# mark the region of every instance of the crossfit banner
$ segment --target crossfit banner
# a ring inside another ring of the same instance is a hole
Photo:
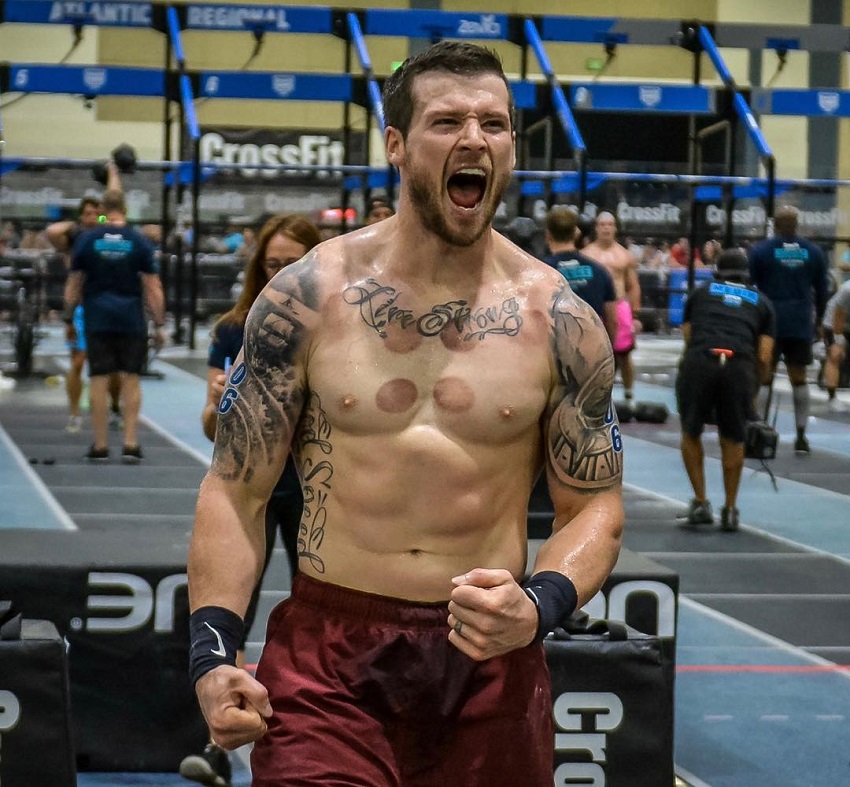
[[[202,127],[201,131],[200,156],[203,163],[215,164],[223,168],[213,180],[243,183],[281,180],[287,183],[338,183],[343,176],[339,168],[345,162],[345,149],[342,133],[325,130],[282,130],[255,128]],[[349,136],[349,162],[358,163],[365,161],[365,133],[354,133]],[[304,165],[324,167],[320,170],[304,171],[280,169],[285,165],[297,166]]]
[[[551,677],[555,732],[554,785],[558,787],[581,784],[604,785],[608,787],[668,787],[674,783],[673,745],[674,693],[674,669],[659,638],[641,634],[625,626],[598,620],[583,633],[556,631],[554,638],[543,641]]]

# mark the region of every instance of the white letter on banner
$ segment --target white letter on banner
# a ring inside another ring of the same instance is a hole
[[[616,585],[610,590],[608,602],[608,617],[612,620],[626,622],[626,615],[627,603],[630,596],[640,594],[648,594],[655,597],[657,604],[657,635],[661,637],[672,637],[675,632],[675,594],[669,586],[661,582],[636,580],[621,583]]]
[[[562,694],[556,699],[553,709],[555,722],[561,730],[579,732],[582,728],[582,712],[592,712],[594,716],[594,730],[609,731],[616,729],[623,720],[623,703],[617,695],[609,692],[568,692]]]
[[[89,596],[87,606],[91,610],[127,611],[123,617],[105,618],[88,618],[86,625],[87,631],[114,632],[122,632],[131,631],[142,627],[150,620],[154,606],[153,592],[150,586],[143,578],[125,573],[89,572],[89,587],[116,587],[127,591],[130,595]]]
[[[580,785],[584,787],[605,787],[606,780],[603,768],[595,763],[564,763],[559,765],[554,774],[555,787],[568,787],[572,785]]]
[[[20,719],[20,704],[17,698],[11,691],[5,690],[0,690],[0,732],[7,732],[15,728]]]

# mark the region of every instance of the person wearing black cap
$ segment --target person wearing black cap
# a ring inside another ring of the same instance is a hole
[[[688,525],[713,524],[712,508],[706,494],[703,447],[701,437],[705,423],[716,412],[721,451],[725,500],[721,513],[721,529],[732,531],[738,528],[737,494],[744,463],[744,446],[748,416],[760,382],[767,385],[772,374],[772,362],[776,327],[773,306],[767,297],[749,284],[748,260],[738,248],[723,251],[718,261],[714,281],[690,292],[686,302],[682,327],[685,346],[676,383],[676,392],[682,432],[681,449],[684,465],[694,492],[687,517]]]

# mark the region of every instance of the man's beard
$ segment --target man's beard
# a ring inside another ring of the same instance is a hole
[[[412,203],[424,227],[446,243],[460,247],[469,247],[478,241],[491,226],[494,217],[511,177],[510,172],[503,175],[500,182],[494,183],[491,193],[485,192],[483,197],[484,209],[479,218],[480,224],[456,229],[451,227],[442,209],[440,193],[429,187],[429,177],[419,177],[416,169],[409,169],[407,175]]]

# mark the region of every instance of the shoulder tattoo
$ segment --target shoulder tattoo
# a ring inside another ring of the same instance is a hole
[[[303,376],[296,371],[311,331],[317,320],[317,284],[313,267],[298,263],[280,273],[258,296],[248,315],[243,348],[231,373],[219,406],[216,441],[211,470],[228,480],[240,479],[249,484],[259,466],[265,466],[280,453],[280,444],[290,444],[305,398]]]
[[[597,317],[590,307],[574,295],[568,287],[556,294],[552,311],[554,349],[558,370],[561,397],[554,407],[545,437],[549,471],[558,481],[576,491],[591,492],[615,486],[622,481],[622,438],[611,396],[614,378],[614,358]]]

